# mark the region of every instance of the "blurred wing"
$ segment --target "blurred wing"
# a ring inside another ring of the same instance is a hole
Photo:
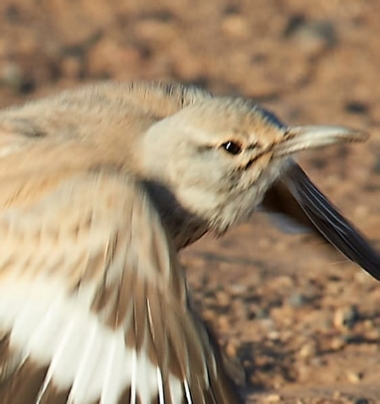
[[[351,223],[340,214],[337,210],[309,179],[305,173],[297,164],[293,164],[283,178],[283,183],[279,182],[264,201],[264,205],[265,209],[270,211],[277,210],[274,203],[277,197],[277,205],[283,206],[281,213],[291,218],[290,220],[302,226],[316,228],[319,233],[331,244],[349,259],[359,265],[376,279],[380,281],[380,258],[376,251],[371,247],[369,243]]]
[[[272,185],[266,193],[262,202],[259,208],[266,213],[270,213],[269,217],[274,224],[278,226],[283,232],[292,234],[301,233],[309,233],[316,230],[315,226],[306,214],[295,197],[292,194],[287,184],[280,180],[278,180]]]
[[[58,184],[55,189],[28,207],[13,206],[0,212],[0,402],[13,404],[58,403],[90,404],[97,402],[106,404],[121,403],[240,403],[219,366],[219,358],[212,348],[210,339],[206,331],[188,309],[184,278],[164,229],[143,190],[131,180],[112,172],[99,171],[77,175]]]

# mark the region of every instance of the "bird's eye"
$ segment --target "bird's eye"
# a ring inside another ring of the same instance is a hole
[[[221,146],[224,150],[230,154],[235,155],[239,154],[242,150],[242,146],[238,143],[233,141],[228,141],[224,143]]]

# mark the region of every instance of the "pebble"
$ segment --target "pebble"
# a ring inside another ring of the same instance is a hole
[[[333,321],[334,326],[339,329],[347,327],[348,328],[352,328],[359,318],[359,313],[356,307],[357,306],[352,305],[351,306],[344,308],[339,308],[335,311]]]
[[[333,399],[336,400],[341,398],[342,397],[342,393],[339,391],[334,391],[333,395]]]
[[[354,404],[370,404],[370,402],[367,398],[361,397],[356,399],[355,398]]]
[[[0,79],[7,85],[14,88],[19,88],[20,85],[22,81],[23,77],[24,74],[20,65],[16,63],[11,62],[7,62],[3,67],[1,72],[0,73]]]
[[[231,302],[231,296],[223,290],[220,290],[215,293],[215,297],[217,302],[220,306],[228,306]]]
[[[241,296],[247,293],[248,286],[244,284],[240,283],[234,283],[229,286],[229,293],[234,297]]]
[[[223,32],[227,35],[233,38],[239,39],[243,39],[249,36],[250,31],[248,22],[243,16],[239,15],[230,15],[225,18],[222,23],[221,27]]]
[[[334,339],[333,337],[330,343],[330,349],[334,351],[337,351],[341,349],[345,346],[345,342],[342,338],[338,337],[335,337]]]
[[[291,306],[297,308],[304,306],[307,302],[307,299],[303,294],[299,293],[294,293],[289,297],[288,301]]]
[[[265,397],[264,398],[265,402],[272,403],[280,402],[282,399],[283,398],[279,395],[277,394],[271,394]]]
[[[231,326],[230,321],[228,317],[224,315],[217,317],[217,325],[221,333],[222,332],[228,332]]]
[[[359,383],[362,378],[362,375],[360,373],[351,371],[347,371],[346,375],[347,377],[347,379],[350,383],[355,384]]]
[[[280,338],[280,333],[278,331],[274,330],[268,333],[268,339],[273,340],[279,340]]]
[[[231,304],[231,308],[234,315],[240,319],[240,321],[241,321],[245,320],[248,316],[248,310],[247,306],[243,300],[239,299],[234,299]]]
[[[231,358],[233,358],[237,356],[237,342],[232,340],[230,341],[229,341],[225,347],[225,353]]]
[[[315,356],[317,353],[317,347],[315,342],[313,341],[311,341],[303,345],[299,351],[299,357],[303,358],[307,358]]]
[[[284,34],[288,37],[292,37],[296,39],[299,45],[303,47],[304,51],[308,51],[312,53],[320,51],[327,47],[331,47],[335,45],[337,41],[337,38],[334,26],[332,22],[328,20],[312,21],[308,21],[305,19],[297,17],[291,18],[288,25]]]

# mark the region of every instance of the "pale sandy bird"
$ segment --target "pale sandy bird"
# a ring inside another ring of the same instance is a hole
[[[215,97],[203,90],[179,85],[106,83],[82,88],[0,112],[0,402],[5,404],[60,403],[87,404],[144,403],[237,403],[241,400],[225,374],[218,352],[206,330],[189,307],[184,274],[177,261],[176,252],[209,231],[219,234],[240,222],[247,220],[262,201],[268,189],[275,184],[264,200],[264,208],[277,211],[278,193],[283,187],[289,202],[278,204],[283,211],[293,204],[305,225],[311,222],[342,252],[378,278],[379,258],[354,228],[344,220],[314,187],[290,156],[301,150],[340,142],[364,140],[367,134],[342,127],[288,127],[268,112],[244,98]]]

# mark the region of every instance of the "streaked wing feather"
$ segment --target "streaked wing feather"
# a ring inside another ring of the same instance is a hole
[[[307,233],[315,231],[315,227],[289,189],[286,183],[279,179],[268,189],[261,204],[259,205],[258,210],[268,214],[272,222],[284,232],[292,234],[303,233]]]
[[[380,257],[365,238],[355,227],[355,226],[342,216],[338,211],[310,180],[305,173],[296,163],[288,171],[284,177],[284,180],[289,190],[297,201],[308,217],[321,234],[336,248],[349,259],[359,265],[376,279],[380,281]]]
[[[128,177],[118,175],[115,171],[103,170],[78,174],[60,181],[47,193],[29,206],[11,206],[0,213],[0,231],[3,237],[0,258],[0,331],[3,337],[0,353],[0,402],[29,404],[37,402],[59,404],[67,402],[83,404],[97,402],[109,404],[126,402],[167,404],[172,403],[236,403],[240,402],[223,371],[218,354],[214,349],[208,334],[188,308],[184,276],[176,260],[175,252],[156,212],[142,188]]]

